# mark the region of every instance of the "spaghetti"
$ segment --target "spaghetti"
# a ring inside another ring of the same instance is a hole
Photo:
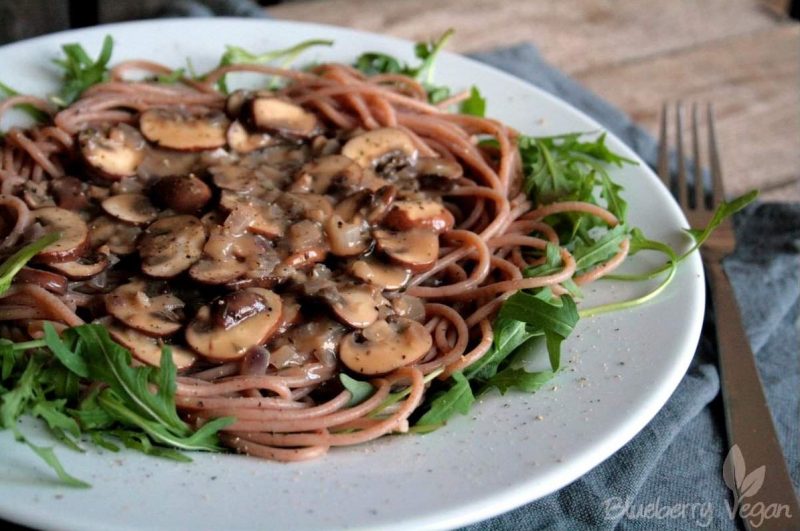
[[[239,452],[284,462],[318,457],[332,447],[357,444],[409,428],[409,420],[423,400],[430,377],[445,378],[476,363],[492,347],[492,323],[503,301],[521,289],[548,287],[557,295],[566,292],[564,282],[587,283],[606,275],[623,261],[630,247],[626,238],[607,262],[577,275],[575,258],[546,219],[555,214],[588,213],[613,228],[619,220],[602,206],[577,200],[534,205],[523,191],[517,131],[495,120],[446,112],[461,96],[432,106],[422,85],[408,77],[388,74],[369,77],[342,64],[322,64],[307,72],[253,65],[224,66],[197,80],[181,79],[178,86],[126,79],[132,70],[161,76],[171,69],[148,61],[129,61],[112,68],[109,81],[91,87],[73,104],[58,112],[46,101],[26,95],[0,101],[0,116],[19,104],[31,105],[51,116],[53,123],[25,129],[11,128],[0,145],[1,252],[7,254],[47,232],[61,230],[63,238],[39,254],[0,301],[3,336],[39,338],[45,320],[65,327],[91,321],[105,323],[117,341],[129,348],[139,363],[157,364],[161,344],[170,344],[179,370],[176,402],[184,417],[197,426],[223,415],[237,419],[222,430],[222,442]],[[223,76],[241,72],[259,73],[286,81],[276,91],[220,93],[214,86]],[[336,377],[343,371],[370,380],[375,392],[356,405]],[[557,270],[529,278],[522,271],[542,264],[548,247],[556,247],[560,265]],[[407,389],[402,398],[385,408],[378,407],[396,389]]]

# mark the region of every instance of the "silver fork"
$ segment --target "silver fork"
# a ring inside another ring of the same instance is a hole
[[[739,514],[747,529],[771,530],[800,529],[800,509],[775,430],[749,343],[743,328],[739,311],[729,280],[722,266],[722,259],[734,251],[735,237],[732,224],[728,218],[712,235],[701,250],[704,265],[708,275],[715,312],[722,390],[729,447],[738,446],[745,461],[735,459],[726,460],[733,465],[730,483],[736,485],[735,500],[740,502]],[[696,103],[691,109],[691,137],[694,181],[692,188],[687,183],[687,167],[690,163],[684,158],[681,103],[675,109],[675,146],[678,162],[676,198],[693,228],[704,228],[711,218],[715,207],[725,198],[715,132],[712,105],[707,106],[708,153],[711,182],[711,202],[707,200],[702,171],[698,111]],[[669,167],[669,145],[667,131],[668,107],[665,103],[661,114],[658,173],[667,188],[672,188]],[[760,501],[767,507],[771,504],[785,505],[790,515],[787,519],[785,509],[780,512],[783,517],[765,519],[759,518],[753,506]],[[765,464],[764,483],[760,488],[749,482],[744,470],[744,461],[750,472]],[[750,503],[750,510],[745,510],[741,503]]]

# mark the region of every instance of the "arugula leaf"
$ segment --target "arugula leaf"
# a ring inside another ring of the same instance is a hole
[[[368,382],[356,380],[344,373],[340,373],[339,378],[343,386],[351,393],[351,397],[346,406],[351,407],[359,404],[371,396],[375,391],[374,387]]]
[[[49,467],[55,471],[59,480],[67,486],[79,488],[89,488],[91,485],[67,473],[55,454],[53,448],[35,445],[26,439],[23,439],[23,442],[33,450]]]
[[[473,85],[470,90],[470,96],[460,104],[460,113],[481,117],[485,117],[486,101],[477,87]]]
[[[434,104],[442,101],[450,96],[450,88],[443,86],[432,85],[435,60],[447,42],[455,32],[452,27],[437,39],[429,42],[418,42],[415,46],[415,56],[422,61],[416,66],[412,66],[384,53],[376,52],[366,52],[357,57],[353,65],[357,69],[367,75],[388,74],[400,74],[416,79],[422,83],[426,90],[429,102]]]
[[[32,105],[28,104],[22,104],[14,106],[26,114],[35,121],[41,123],[49,121],[50,117],[47,113]],[[20,93],[4,83],[0,82],[0,95],[7,97],[18,96]]]
[[[488,379],[495,375],[500,365],[507,357],[532,336],[526,329],[525,323],[518,320],[497,317],[494,323],[494,339],[491,349],[484,356],[464,370],[465,376],[469,379]]]
[[[80,436],[80,429],[77,423],[74,419],[63,412],[66,403],[65,399],[53,401],[41,400],[36,403],[31,411],[32,415],[42,418],[52,430],[61,430],[71,435],[76,438]]]
[[[162,354],[162,367],[131,367],[132,358],[130,352],[112,340],[105,328],[94,324],[87,324],[68,329],[65,333],[70,337],[76,336],[82,339],[81,352],[89,369],[89,379],[107,384],[122,401],[136,414],[166,427],[175,435],[186,436],[190,433],[189,427],[178,417],[174,403],[174,387],[175,369],[171,357]],[[156,394],[150,391],[149,384],[158,382],[160,386]]]
[[[507,367],[488,380],[486,383],[487,388],[496,387],[503,396],[508,390],[513,388],[520,391],[531,393],[539,390],[542,386],[553,378],[556,373],[555,371],[545,371],[529,372],[521,368],[517,368]]]
[[[450,28],[436,40],[428,42],[420,42],[415,45],[415,56],[423,61],[417,68],[413,70],[413,77],[420,79],[426,83],[431,83],[433,79],[435,61],[438,55],[455,32],[454,28]]]
[[[11,390],[2,395],[2,403],[0,406],[0,421],[5,428],[13,431],[16,439],[21,442],[24,438],[17,428],[16,421],[23,413],[29,401],[33,399],[36,389],[36,380],[39,372],[42,366],[41,362],[37,356],[30,356],[27,364],[22,374],[17,381],[16,386]]]
[[[620,245],[628,236],[628,231],[626,226],[622,225],[617,225],[591,244],[587,244],[581,241],[576,244],[573,256],[576,262],[576,270],[580,272],[590,269],[595,265],[606,261],[615,255],[619,250]]]
[[[442,425],[450,418],[457,413],[467,414],[475,400],[471,387],[466,377],[461,372],[457,372],[452,375],[453,384],[447,391],[432,400],[430,408],[416,423],[415,426],[423,426]]]
[[[686,230],[692,237],[695,241],[695,245],[688,253],[692,252],[698,248],[706,241],[713,231],[721,225],[724,220],[742,209],[757,198],[758,194],[758,190],[753,190],[748,193],[741,196],[729,202],[723,201],[718,205],[711,219],[706,227],[702,230],[690,229]]]
[[[45,322],[43,326],[44,335],[44,339],[48,348],[65,367],[77,375],[84,378],[88,377],[89,371],[85,359],[66,346],[59,336],[50,322]]]
[[[409,71],[407,65],[402,64],[399,60],[389,55],[377,52],[367,52],[361,54],[356,60],[353,66],[360,71],[367,75],[374,75],[387,73],[408,75]]]
[[[182,68],[178,68],[167,74],[163,74],[156,76],[156,82],[163,84],[174,84],[178,82],[181,78],[185,77],[186,73],[186,69]]]
[[[0,266],[0,295],[4,294],[10,287],[14,277],[25,265],[29,261],[36,255],[49,245],[53,243],[60,238],[60,233],[52,233],[46,235],[31,243],[23,247],[3,262]]]
[[[107,66],[111,58],[114,43],[111,35],[106,35],[103,42],[102,48],[97,60],[92,60],[82,46],[76,43],[68,44],[61,46],[65,58],[54,60],[54,63],[61,67],[64,71],[62,88],[58,94],[51,96],[51,101],[64,108],[77,100],[84,91],[94,85],[107,80],[108,76]]]
[[[291,47],[262,53],[254,53],[237,46],[226,46],[226,50],[220,60],[219,66],[224,66],[238,64],[263,64],[276,61],[280,61],[281,66],[286,66],[290,64],[301,54],[309,48],[316,46],[332,46],[334,41],[325,39],[310,39]],[[226,81],[226,76],[221,76],[217,83],[218,89],[225,94],[229,93]]]

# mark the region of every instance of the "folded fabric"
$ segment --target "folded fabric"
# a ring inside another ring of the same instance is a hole
[[[602,464],[560,491],[500,516],[465,528],[470,531],[549,529],[591,530],[602,529],[684,529],[688,528],[735,529],[742,525],[729,516],[730,493],[722,479],[722,463],[728,451],[716,363],[714,316],[709,309],[696,355],[684,379],[659,414],[631,441]],[[735,220],[739,246],[724,264],[734,287],[795,487],[800,483],[800,365],[798,358],[798,321],[800,294],[800,205],[759,204],[739,214]],[[557,96],[591,116],[636,151],[648,163],[654,166],[658,149],[655,140],[630,120],[626,115],[544,61],[533,46],[528,44],[472,55],[476,59],[509,72]]]

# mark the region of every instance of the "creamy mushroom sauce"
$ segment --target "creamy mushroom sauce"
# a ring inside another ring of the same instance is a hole
[[[173,357],[179,369],[246,358],[248,366],[283,369],[317,360],[330,367],[341,362],[352,371],[367,375],[383,374],[417,361],[431,349],[433,339],[422,323],[426,314],[421,300],[402,293],[413,275],[430,269],[439,255],[439,234],[452,229],[456,219],[440,200],[440,192],[453,187],[463,174],[460,165],[448,159],[421,157],[411,137],[398,128],[344,131],[329,128],[309,110],[267,94],[238,91],[229,96],[225,110],[199,114],[183,107],[151,109],[139,115],[137,123],[88,128],[77,135],[80,155],[73,172],[86,178],[67,177],[49,181],[49,188],[27,191],[24,197],[36,219],[35,231],[61,231],[61,239],[38,255],[35,265],[24,269],[16,281],[37,283],[57,294],[71,293],[91,300],[79,310],[87,320],[104,319],[113,337],[144,363],[158,364],[161,343],[173,345]]]

